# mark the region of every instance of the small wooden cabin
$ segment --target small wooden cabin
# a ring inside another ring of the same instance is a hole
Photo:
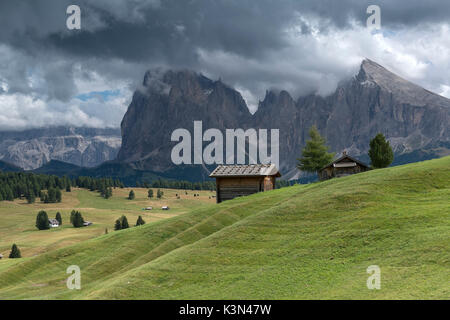
[[[342,156],[324,167],[318,171],[319,180],[322,181],[337,177],[340,177],[367,171],[371,169],[367,165],[360,161],[350,156],[345,152],[343,152]]]
[[[216,179],[216,202],[219,203],[225,200],[229,200],[237,197],[250,195],[251,194],[275,189],[275,178],[282,176],[274,164],[252,164],[248,165],[219,165],[209,176]]]

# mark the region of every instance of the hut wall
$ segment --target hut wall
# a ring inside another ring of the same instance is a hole
[[[241,196],[245,196],[262,191],[264,191],[264,177],[231,177],[227,178],[221,177],[216,179],[216,197],[218,203],[225,200],[229,200]]]

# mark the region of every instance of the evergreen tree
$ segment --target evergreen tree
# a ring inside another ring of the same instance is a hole
[[[163,194],[163,193],[159,188],[157,191],[157,198],[160,199],[162,198]]]
[[[125,229],[130,227],[129,226],[127,219],[125,215],[124,214],[121,218],[121,229]]]
[[[112,189],[113,188],[109,187],[105,189],[104,196],[105,199],[110,199],[108,198],[112,197]]]
[[[21,258],[21,254],[20,250],[15,243],[14,245],[13,243],[9,257],[10,258]]]
[[[51,187],[48,190],[48,198],[47,203],[56,203],[57,201],[57,193],[55,188]]]
[[[66,186],[66,192],[71,192],[71,186],[69,182]]]
[[[326,141],[320,134],[315,126],[312,126],[309,133],[311,139],[306,142],[306,145],[302,151],[302,157],[298,159],[297,169],[308,172],[316,172],[323,167],[332,161],[335,153],[329,153],[326,145]]]
[[[128,197],[129,200],[134,200],[135,198],[135,194],[133,190],[131,190]]]
[[[35,202],[35,196],[33,191],[28,191],[26,197],[28,205],[29,204],[31,204]]]
[[[60,226],[62,225],[62,218],[60,212],[57,212],[56,215],[55,219],[58,221]]]
[[[389,166],[392,162],[394,158],[393,151],[388,141],[387,141],[382,133],[378,133],[375,138],[370,141],[370,149],[368,153],[372,163],[372,167],[377,168],[384,168]]]
[[[49,223],[49,219],[47,213],[44,211],[39,211],[36,218],[36,227],[40,230],[45,230],[50,228]]]
[[[115,223],[114,230],[117,231],[122,229],[122,225],[120,219],[117,219]]]
[[[136,226],[144,225],[146,223],[141,216],[139,216],[136,223]]]
[[[148,198],[153,198],[154,196],[153,190],[151,189],[149,189],[148,192]]]
[[[55,198],[56,196],[56,202],[58,202],[58,203],[62,201],[62,194],[60,189],[58,188],[56,188],[55,194],[56,192]]]
[[[5,196],[4,198],[8,201],[14,201],[14,195],[11,189],[8,185],[6,185],[5,190]]]
[[[74,219],[76,211],[74,210],[73,209],[70,215],[70,223],[73,224]]]
[[[77,211],[76,210],[73,216],[72,223],[72,224],[75,228],[79,228],[84,226],[84,220],[81,213]]]

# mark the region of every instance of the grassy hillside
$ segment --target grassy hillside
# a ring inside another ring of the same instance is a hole
[[[130,225],[134,225],[139,215],[148,223],[182,214],[209,203],[214,204],[216,199],[209,199],[215,192],[205,191],[189,191],[187,196],[184,190],[175,190],[163,189],[165,196],[161,199],[147,199],[147,189],[133,188],[137,197],[131,201],[127,199],[129,193],[131,189],[127,188],[113,190],[113,197],[107,200],[102,198],[98,192],[91,192],[87,190],[73,188],[71,193],[63,192],[63,199],[62,203],[44,204],[38,201],[29,205],[25,199],[20,200],[0,202],[0,253],[7,257],[11,248],[12,243],[17,243],[21,249],[23,257],[29,257],[97,237],[105,233],[105,227],[112,233],[115,220],[122,215],[126,215]],[[57,212],[61,213],[63,221],[62,227],[44,231],[37,230],[35,226],[36,216],[40,210],[45,210],[50,218],[54,218]],[[86,228],[76,229],[70,224],[70,212],[74,209],[81,211],[85,220],[93,222],[93,225]],[[149,211],[141,211],[146,206],[151,206],[155,209]],[[170,211],[162,211],[161,207],[166,205],[170,207]],[[194,193],[199,193],[200,197],[194,197]],[[180,194],[180,199],[177,199],[176,194]],[[155,198],[157,189],[154,189]]]
[[[212,204],[169,219],[159,221],[140,227],[111,233],[64,248],[18,261],[0,260],[0,299],[23,298],[49,298],[68,299],[107,298],[121,299],[130,298],[156,299],[160,298],[241,299],[291,299],[326,298],[379,299],[450,298],[448,286],[450,277],[450,157],[365,173],[314,184],[285,188],[225,202],[219,205]],[[80,266],[82,274],[82,290],[72,291],[65,288],[66,268],[73,264]],[[381,290],[368,290],[366,268],[371,265],[378,265],[381,269]]]

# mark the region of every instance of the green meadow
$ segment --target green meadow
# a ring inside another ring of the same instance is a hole
[[[116,190],[112,199],[104,200],[95,193],[79,190],[63,195],[63,203],[49,205],[1,202],[0,207],[0,250],[5,256],[14,241],[22,251],[24,258],[0,260],[0,299],[450,299],[450,156],[439,159],[379,170],[307,185],[298,185],[215,204],[210,192],[202,191],[200,199],[182,195],[183,191],[165,190],[167,199],[147,201],[146,190],[136,190],[137,200],[126,200],[127,190]],[[63,212],[64,226],[58,230],[38,231],[34,226],[35,214],[44,206],[51,216],[59,210]],[[81,270],[81,290],[69,290],[66,286],[66,268],[77,264]],[[119,231],[112,231],[113,222],[123,213],[132,225],[139,214],[143,214],[146,225]],[[79,208],[86,220],[94,222],[93,226],[80,229],[71,228],[67,223],[71,208]],[[380,266],[381,273],[381,290],[368,290],[366,268],[372,265]],[[154,203],[171,206],[174,210],[142,212],[141,208]],[[183,199],[176,199],[175,193],[180,193]],[[111,231],[104,235],[105,226]]]

